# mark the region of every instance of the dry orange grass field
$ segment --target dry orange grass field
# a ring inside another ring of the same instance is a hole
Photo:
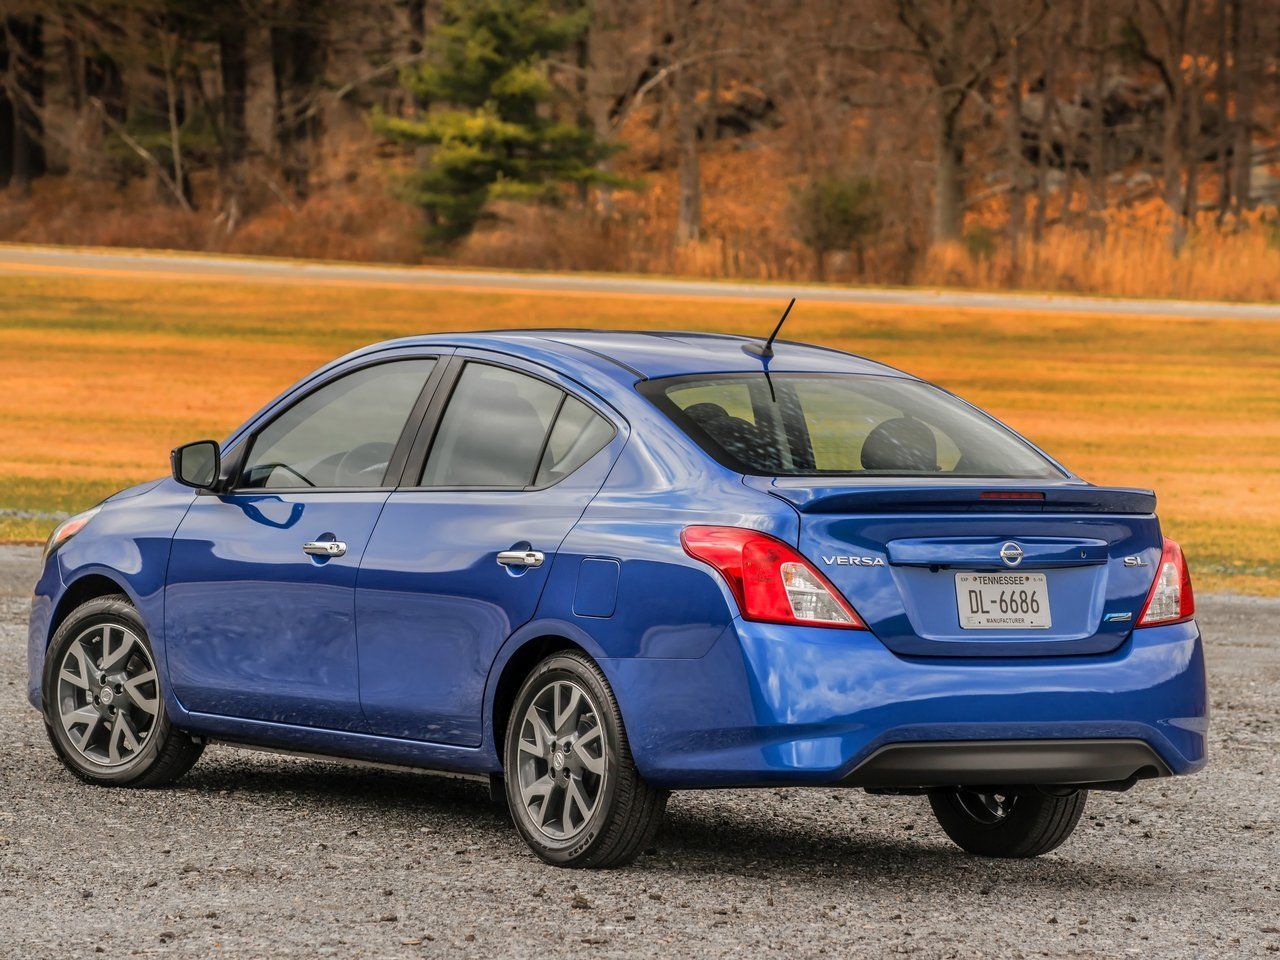
[[[777,316],[771,304],[629,297],[455,292],[344,283],[300,284],[50,277],[0,277],[0,530],[0,540],[42,540],[58,515],[89,505],[119,487],[166,472],[168,450],[177,443],[206,436],[220,437],[294,380],[323,361],[371,341],[418,332],[518,326],[583,326],[765,332]],[[863,353],[941,383],[993,412],[1093,481],[1156,488],[1166,531],[1186,547],[1201,589],[1280,595],[1280,323],[1204,321],[800,304],[789,322],[788,335]]]

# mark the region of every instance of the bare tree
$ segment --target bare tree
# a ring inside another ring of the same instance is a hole
[[[698,100],[697,65],[689,60],[701,36],[701,0],[669,0],[669,30],[672,40],[667,46],[668,56],[675,67],[671,88],[671,100],[674,113],[678,192],[675,242],[679,245],[700,239],[702,226],[702,207],[699,132],[702,123],[701,110]]]
[[[1082,15],[1082,34],[1087,41],[1083,51],[1090,69],[1091,81],[1089,88],[1089,137],[1088,224],[1096,239],[1101,239],[1105,230],[1103,211],[1107,202],[1107,185],[1108,162],[1106,148],[1105,106],[1107,93],[1107,75],[1111,16],[1105,5],[1096,0],[1087,0]]]
[[[1126,22],[1139,56],[1157,70],[1165,93],[1161,141],[1161,161],[1164,199],[1174,218],[1170,241],[1171,247],[1176,253],[1182,249],[1198,207],[1198,177],[1203,148],[1200,130],[1205,77],[1195,46],[1202,8],[1198,0],[1139,0]]]
[[[8,154],[0,164],[0,172],[7,173],[6,179],[21,195],[29,192],[33,180],[43,174],[46,168],[43,115],[45,84],[44,17],[37,12],[23,16],[5,16],[0,23],[7,62],[4,79],[5,108],[0,110],[0,117],[7,121],[5,130],[0,132],[0,153]]]
[[[320,90],[326,48],[327,14],[331,11],[322,0],[282,0],[270,26],[270,53],[275,95],[274,138],[283,177],[298,199],[305,199],[310,191],[314,149],[320,133],[320,118],[314,104]]]
[[[934,136],[935,176],[933,234],[935,242],[956,239],[961,233],[968,133],[963,114],[1013,45],[1040,22],[1046,10],[1045,1],[1034,5],[1012,4],[1017,12],[996,9],[988,0],[896,0],[896,16],[914,45],[908,51],[924,60],[931,83],[934,102]]]
[[[1253,127],[1254,91],[1258,71],[1257,38],[1257,22],[1252,0],[1228,0],[1232,86],[1231,90],[1234,100],[1234,115],[1232,129],[1232,168],[1234,208],[1236,215],[1252,206]]]
[[[1007,166],[1009,180],[1007,231],[1011,260],[1011,282],[1017,284],[1021,269],[1021,253],[1025,223],[1025,181],[1023,139],[1022,63],[1023,57],[1019,40],[1014,38],[1007,55],[1008,63],[1007,79],[1008,101],[1006,110]]]

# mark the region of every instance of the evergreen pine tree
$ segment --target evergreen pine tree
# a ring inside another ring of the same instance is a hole
[[[427,242],[442,247],[465,237],[483,216],[487,201],[498,198],[553,201],[562,196],[565,184],[619,182],[596,166],[612,151],[589,129],[577,124],[548,75],[548,60],[569,49],[587,28],[589,10],[583,4],[569,13],[559,13],[545,0],[446,0],[443,21],[431,40],[431,58],[403,75],[402,81],[427,110],[417,118],[377,116],[376,127],[396,141],[433,147],[423,167],[407,178],[407,196],[427,213]]]

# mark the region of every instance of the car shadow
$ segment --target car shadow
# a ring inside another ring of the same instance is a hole
[[[315,810],[355,810],[366,816],[422,818],[423,813],[483,820],[489,818],[498,826],[506,820],[505,809],[489,800],[488,784],[476,780],[425,772],[402,771],[352,765],[340,761],[282,756],[238,750],[219,754],[219,764],[200,763],[179,783],[180,788],[240,795],[259,795],[265,800],[284,797],[292,802],[303,801]]]
[[[699,870],[761,878],[784,878],[796,875],[833,879],[856,876],[858,880],[907,885],[942,879],[978,893],[989,893],[993,884],[1015,882],[1021,887],[1049,890],[1080,890],[1104,885],[1109,889],[1145,889],[1157,882],[1168,883],[1169,877],[1140,868],[1103,866],[1092,856],[1076,859],[1069,848],[1047,859],[997,860],[970,855],[951,844],[929,820],[921,825],[914,809],[894,818],[913,822],[894,837],[861,822],[857,800],[843,802],[841,806],[848,814],[847,823],[826,821],[791,825],[778,820],[754,821],[729,804],[703,804],[697,812],[672,809],[658,839],[658,857],[651,858],[650,869],[684,874]]]
[[[828,820],[788,823],[774,817],[756,821],[726,795],[710,792],[694,808],[682,804],[676,795],[654,845],[632,868],[646,874],[734,874],[745,877],[838,880],[843,877],[913,885],[925,878],[943,878],[982,894],[993,884],[1017,882],[1020,886],[1045,890],[1148,889],[1155,883],[1168,884],[1171,878],[1136,865],[1104,866],[1093,856],[1074,858],[1069,849],[1046,860],[993,860],[964,854],[929,827],[918,829],[916,809],[902,813],[912,826],[896,838],[862,825],[856,799],[839,800],[842,813],[847,811],[848,825]],[[216,764],[199,765],[180,783],[180,789],[260,797],[265,804],[286,799],[290,810],[301,804],[315,814],[329,811],[353,817],[372,828],[415,830],[425,827],[454,828],[492,838],[494,855],[526,855],[504,804],[492,802],[486,783],[431,774],[356,767],[321,760],[273,758],[264,763],[259,757],[237,751]],[[324,821],[312,817],[310,824],[320,826]]]

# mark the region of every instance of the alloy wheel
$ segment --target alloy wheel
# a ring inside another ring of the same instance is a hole
[[[969,816],[980,823],[991,825],[998,824],[1011,814],[1017,799],[1016,795],[1001,793],[988,793],[961,789],[956,792],[957,803]]]
[[[552,840],[561,841],[569,839],[581,832],[601,802],[608,772],[608,748],[596,706],[583,688],[573,681],[555,680],[545,686],[532,700],[521,721],[518,745],[518,780],[521,801],[528,819],[538,831]]]
[[[159,711],[159,691],[156,667],[146,646],[132,629],[116,623],[100,623],[86,629],[68,646],[56,675],[56,693],[59,718],[69,743],[82,757],[99,766],[120,767],[137,757],[152,735]]]

